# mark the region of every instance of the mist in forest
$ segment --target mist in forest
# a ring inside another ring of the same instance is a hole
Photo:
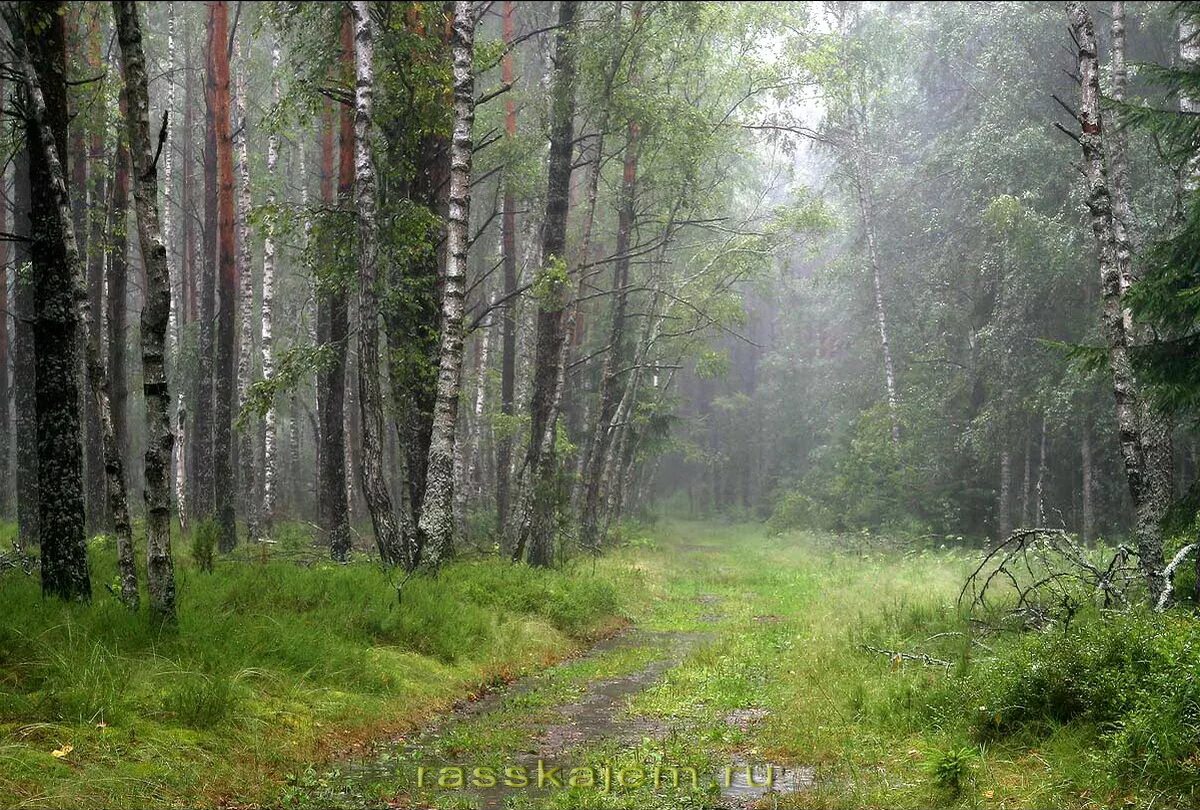
[[[444,807],[577,806],[542,771],[585,762],[608,780],[594,807],[748,807],[829,796],[830,807],[1193,807],[1200,788],[1196,726],[1200,363],[1200,18],[1193,4],[1165,2],[312,2],[2,2],[0,210],[0,806]],[[661,786],[662,768],[726,776],[710,784]],[[654,762],[635,785],[613,775]],[[1035,777],[1025,757],[1051,750]]]

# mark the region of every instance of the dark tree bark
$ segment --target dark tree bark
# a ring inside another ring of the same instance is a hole
[[[150,135],[148,90],[145,59],[137,6],[132,0],[114,2],[128,98],[126,121],[135,174],[134,194],[140,245],[146,270],[147,292],[141,319],[141,339],[143,370],[143,391],[146,403],[147,444],[144,462],[147,546],[147,571],[151,610],[160,619],[172,621],[175,615],[175,589],[170,530],[170,462],[173,440],[170,423],[170,400],[166,372],[166,341],[171,301],[170,277],[166,249],[159,223],[156,169]]]
[[[213,399],[217,269],[218,207],[219,192],[218,185],[216,117],[216,81],[213,51],[224,52],[224,45],[214,43],[213,29],[217,3],[210,3],[206,26],[207,34],[204,97],[207,111],[203,157],[203,227],[201,239],[201,277],[194,291],[198,298],[195,313],[198,319],[198,353],[195,386],[195,413],[192,432],[192,451],[193,485],[192,510],[199,520],[212,520],[215,513],[214,486],[214,469]]]
[[[14,421],[16,445],[15,484],[19,543],[26,551],[39,544],[38,518],[39,506],[36,392],[36,364],[33,325],[36,316],[35,285],[29,264],[31,260],[30,246],[32,204],[29,171],[29,154],[27,146],[18,152],[14,161],[14,232],[21,238],[14,243],[13,315],[13,369]]]
[[[580,542],[585,549],[598,551],[601,544],[602,485],[613,438],[617,430],[616,413],[620,397],[620,376],[624,374],[628,356],[625,333],[630,263],[629,251],[634,218],[634,198],[636,186],[639,127],[635,120],[627,123],[627,133],[616,244],[617,259],[614,263],[608,349],[602,364],[595,425],[582,481],[584,490],[581,508]]]
[[[528,563],[538,566],[549,566],[553,556],[554,515],[559,496],[557,457],[553,446],[558,403],[561,396],[561,367],[563,335],[563,314],[571,283],[566,271],[566,237],[574,132],[575,88],[576,81],[575,34],[576,3],[564,0],[560,5],[555,47],[555,72],[552,96],[551,130],[546,204],[542,235],[542,264],[536,284],[538,301],[536,346],[533,386],[530,403],[530,438],[521,478],[521,502],[515,517],[514,559],[521,559],[528,544]]]
[[[514,411],[517,341],[516,301],[518,284],[517,267],[516,202],[511,180],[506,178],[503,200],[502,221],[503,304],[501,311],[501,368],[500,409],[506,420],[496,450],[496,485],[497,531],[503,535],[508,517],[512,460],[513,432],[510,425]],[[505,97],[505,131],[508,138],[515,138],[517,130],[517,119],[514,95],[511,91]],[[513,0],[504,0],[502,32],[506,47],[511,47],[514,37]],[[514,81],[514,57],[510,50],[502,59],[502,82],[510,86]]]
[[[213,144],[215,148],[217,197],[216,243],[219,302],[213,378],[213,417],[212,466],[215,515],[219,529],[219,550],[226,554],[237,545],[236,512],[236,481],[233,469],[233,415],[235,382],[237,289],[233,149],[230,113],[230,71],[228,43],[228,11],[226,2],[218,0],[210,4],[209,81],[211,88],[209,114],[214,123]]]
[[[77,104],[72,116],[76,123],[70,131],[71,148],[68,159],[71,166],[72,218],[80,254],[87,264],[87,292],[92,313],[101,313],[103,305],[104,269],[106,242],[106,158],[104,140],[104,103],[98,103],[87,113]],[[84,467],[86,532],[90,535],[103,531],[110,522],[105,494],[105,476],[101,427],[97,407],[92,397],[84,395],[81,402],[84,428]],[[82,51],[87,70],[93,76],[99,69],[100,33],[97,14],[88,9],[86,42],[80,42],[78,30],[68,35],[76,53]],[[97,316],[83,338],[89,342],[89,348],[99,352],[102,342],[102,324]],[[91,202],[89,206],[89,174],[91,181]],[[89,210],[91,214],[91,232],[89,240]],[[89,150],[87,124],[91,129]],[[87,88],[78,88],[77,93],[85,92]]]
[[[78,254],[66,181],[67,125],[68,121],[65,22],[60,2],[3,8],[13,39],[18,70],[24,81],[27,109],[26,136],[29,147],[29,175],[31,194],[31,258],[34,281],[37,433],[39,484],[38,514],[41,545],[41,575],[43,594],[70,600],[88,600],[92,595],[84,528],[83,469],[81,443],[79,369],[79,309],[76,302]]]
[[[128,458],[128,431],[127,420],[128,378],[126,333],[128,320],[127,307],[128,236],[129,164],[130,156],[126,137],[119,137],[116,149],[112,209],[111,255],[107,275],[107,297],[108,365],[111,387],[111,402],[113,430],[119,454],[123,464]],[[121,93],[120,108],[123,117],[126,113],[126,97]],[[99,306],[93,312],[100,313]]]
[[[346,483],[345,402],[348,317],[346,294],[341,274],[342,268],[337,268],[336,278],[327,280],[323,293],[327,342],[332,350],[332,359],[325,371],[322,385],[325,395],[322,429],[322,489],[327,510],[326,521],[332,558],[343,561],[350,551],[349,512]],[[348,205],[353,193],[353,108],[343,104],[340,112],[337,199]],[[343,60],[353,60],[353,36],[349,14],[343,18],[342,38]],[[332,148],[328,158],[332,164]]]
[[[10,357],[9,325],[12,319],[8,293],[10,248],[8,241],[0,242],[0,323],[0,515],[7,517],[11,514],[10,509],[11,418],[9,377]],[[10,201],[6,171],[0,170],[0,232],[10,233],[9,217]],[[6,98],[6,82],[0,77],[0,99]],[[21,537],[18,531],[17,548],[21,548]]]

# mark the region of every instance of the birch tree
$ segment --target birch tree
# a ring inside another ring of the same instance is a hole
[[[139,239],[146,272],[147,290],[141,317],[141,341],[147,438],[144,463],[147,548],[147,577],[151,612],[162,620],[174,621],[176,601],[171,536],[171,498],[170,461],[174,438],[171,431],[170,414],[171,399],[166,374],[166,345],[172,294],[166,245],[159,218],[156,155],[150,136],[148,84],[140,20],[135,0],[117,0],[114,5],[128,103],[126,123],[134,171],[134,200]],[[158,146],[162,147],[168,131],[165,112]]]
[[[357,212],[357,246],[359,281],[359,404],[361,409],[362,459],[361,463],[363,490],[371,515],[380,556],[385,565],[403,564],[411,568],[413,555],[401,533],[384,476],[383,461],[383,420],[379,376],[378,238],[376,216],[376,181],[371,140],[371,122],[374,82],[373,52],[374,38],[369,2],[357,0],[351,4],[354,20],[355,98],[354,113],[354,187]]]
[[[1156,604],[1165,586],[1162,574],[1163,548],[1161,520],[1168,504],[1162,502],[1163,491],[1156,475],[1148,469],[1146,448],[1147,438],[1141,416],[1145,408],[1130,357],[1131,338],[1122,297],[1131,251],[1124,223],[1114,211],[1113,192],[1105,159],[1105,135],[1101,109],[1100,72],[1094,24],[1089,11],[1081,2],[1066,3],[1068,19],[1077,48],[1078,79],[1080,84],[1078,143],[1082,149],[1087,207],[1098,253],[1103,310],[1102,323],[1115,402],[1121,453],[1136,516],[1135,532],[1140,566],[1147,583],[1151,605]]]
[[[452,555],[454,527],[454,468],[456,433],[464,344],[463,325],[468,250],[471,167],[473,146],[474,92],[473,58],[475,21],[473,3],[461,0],[454,4],[451,45],[453,66],[454,122],[449,154],[450,166],[446,261],[442,294],[442,310],[437,389],[424,499],[418,528],[424,537],[425,562],[435,567]]]

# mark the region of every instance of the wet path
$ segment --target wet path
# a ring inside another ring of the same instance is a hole
[[[382,797],[386,808],[466,808],[663,807],[750,808],[771,793],[799,791],[812,784],[812,769],[780,767],[736,752],[722,755],[704,740],[713,738],[711,728],[701,734],[694,718],[639,712],[631,705],[657,688],[673,688],[672,677],[728,640],[740,624],[728,621],[727,598],[703,592],[680,600],[692,616],[689,629],[669,630],[634,629],[601,642],[584,654],[470,703],[413,737],[378,747],[370,757],[345,767],[337,776],[340,798],[352,807],[379,807],[369,796]],[[746,708],[720,717],[717,725],[747,735],[767,717],[764,709]],[[698,751],[712,753],[711,765],[693,770],[666,764],[668,746],[686,758]],[[631,773],[641,781],[642,794],[630,796]]]

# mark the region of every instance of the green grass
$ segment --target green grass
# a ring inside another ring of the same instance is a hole
[[[739,758],[816,768],[816,786],[768,805],[816,810],[952,808],[1184,810],[1200,802],[1200,629],[1185,615],[1079,616],[1069,630],[979,635],[955,600],[978,551],[910,547],[873,538],[794,533],[774,537],[757,527],[664,522],[649,528],[626,528],[623,547],[550,573],[485,560],[456,563],[436,578],[413,578],[401,586],[365,560],[343,567],[323,563],[297,531],[273,550],[246,549],[208,575],[187,564],[180,572],[181,622],[177,632],[156,632],[105,593],[84,608],[41,601],[35,580],[10,572],[0,585],[0,805],[57,807],[214,806],[223,798],[298,808],[371,807],[410,790],[412,765],[454,759],[488,766],[528,752],[530,737],[591,682],[638,671],[663,652],[649,643],[623,647],[541,671],[623,620],[652,631],[703,633],[703,641],[620,711],[670,728],[666,736],[624,746],[598,739],[570,752],[573,763],[667,763],[712,772]],[[536,672],[527,687],[488,712],[449,721],[416,752],[386,747],[354,762],[355,745],[412,728],[480,687]],[[712,793],[629,788],[608,794],[577,790],[540,798],[518,797],[513,807],[669,809],[711,807]],[[953,662],[949,668],[890,659],[865,647],[922,652]],[[97,581],[112,574],[111,552],[94,549]],[[441,809],[467,806],[461,793],[424,797]],[[763,720],[744,726],[728,722],[731,711],[765,711]]]
[[[37,578],[10,571],[0,585],[0,806],[69,808],[208,804],[230,796],[247,803],[276,796],[283,776],[371,738],[407,729],[479,689],[541,668],[622,623],[622,608],[639,594],[639,577],[615,565],[596,578],[587,570],[536,571],[491,560],[455,563],[435,577],[414,577],[397,588],[397,577],[364,560],[345,566],[333,565],[294,539],[286,548],[240,550],[238,562],[217,559],[215,573],[204,573],[183,556],[178,572],[180,625],[173,629],[155,629],[145,613],[131,616],[103,586],[115,575],[115,562],[105,540],[94,541],[91,551],[96,597],[90,606],[66,605],[42,599]]]

